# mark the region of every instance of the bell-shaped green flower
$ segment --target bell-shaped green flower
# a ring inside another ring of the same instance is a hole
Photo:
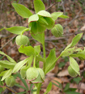
[[[42,83],[44,81],[45,77],[45,75],[42,69],[40,68],[36,68],[33,67],[29,68],[26,72],[26,76],[28,80],[29,81],[33,83]]]
[[[73,70],[73,69],[70,65],[68,68],[68,73],[69,71],[70,76],[75,77],[77,76],[77,74],[75,70]]]
[[[4,67],[0,65],[0,74],[4,69]]]
[[[51,30],[52,34],[56,37],[61,37],[63,34],[63,27],[59,24],[55,25]]]
[[[14,77],[12,76],[10,76],[6,78],[5,81],[6,85],[9,87],[13,87],[14,86],[16,82]]]
[[[41,33],[45,31],[45,29],[51,29],[54,25],[55,21],[51,18],[51,14],[48,12],[44,10],[39,11],[38,13],[31,16],[30,16],[28,21],[30,29],[31,29],[31,33],[36,34],[37,33]]]
[[[16,44],[20,46],[23,45],[25,46],[26,45],[29,43],[29,38],[27,36],[23,35],[18,35],[16,38]]]

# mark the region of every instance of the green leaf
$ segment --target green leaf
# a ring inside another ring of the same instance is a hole
[[[22,4],[12,3],[13,7],[14,7],[16,12],[22,17],[25,18],[29,18],[32,14],[30,10],[23,5]]]
[[[34,55],[34,48],[31,46],[20,46],[20,48],[18,49],[20,53],[22,53],[28,56]]]
[[[46,58],[45,69],[45,74],[49,72],[54,68],[56,61],[57,57],[56,59],[56,54],[55,49],[52,49],[50,52],[49,56]]]
[[[74,58],[70,57],[69,60],[70,58],[70,65],[75,72],[80,75],[79,71],[80,69],[79,70],[79,65],[78,64]]]
[[[65,66],[65,63],[64,62],[60,62],[58,66],[60,67],[58,68],[61,68]]]
[[[68,91],[70,92],[65,92],[65,94],[80,94],[80,93],[72,91]]]
[[[23,79],[22,78],[20,74],[19,73],[15,74],[17,75],[17,78],[18,76],[23,83],[27,90],[29,90],[28,86],[25,80]]]
[[[15,64],[16,63],[12,63],[6,60],[0,60],[0,65],[1,65],[6,68],[12,68],[10,69],[14,68]]]
[[[62,12],[55,12],[51,14],[52,18],[54,21],[64,13]]]
[[[12,63],[16,63],[16,61],[15,61],[9,56],[4,53],[5,52],[0,51],[0,54],[6,56],[8,60]]]
[[[69,48],[64,50],[61,54],[61,56],[71,56],[69,55],[73,54],[74,50],[75,52],[75,47],[71,48]]]
[[[38,15],[37,14],[33,14],[35,15],[30,16],[28,20],[28,23],[38,21],[39,19]]]
[[[26,31],[30,31],[28,30],[30,29],[22,26],[13,26],[15,27],[6,28],[6,30],[14,34],[19,34],[17,35],[21,34]]]
[[[67,91],[69,88],[70,84],[69,83],[67,84],[66,85],[64,89],[64,91]]]
[[[46,17],[43,18],[47,21],[48,25],[46,25],[46,28],[49,29],[53,28],[53,27],[55,23],[55,22],[52,18]]]
[[[16,93],[19,94],[25,94],[27,92],[18,92],[20,93]]]
[[[16,86],[25,90],[27,89],[25,87],[18,84],[15,84],[15,86]]]
[[[52,82],[50,82],[47,87],[46,92],[43,94],[48,94],[52,88]]]
[[[79,77],[75,78],[72,80],[77,83],[78,85],[79,83],[82,79]]]
[[[38,20],[37,22],[33,22],[29,24],[29,25],[31,29],[31,33],[34,34],[43,33],[45,31],[46,27],[47,26],[42,25]]]
[[[39,33],[35,35],[33,34],[31,34],[32,37],[39,42],[43,44],[44,42],[44,33],[40,33],[39,35]]]
[[[33,60],[33,56],[28,57],[30,58],[26,58],[26,59],[21,61],[16,64],[13,70],[13,73],[15,73],[19,71],[23,66],[25,64],[31,60]]]
[[[8,70],[7,70],[4,74],[1,80],[2,81],[8,77],[12,74],[12,69]]]
[[[34,46],[35,54],[36,55],[38,56],[41,50],[40,47],[40,45],[36,46]]]
[[[65,19],[70,18],[66,15],[62,15],[58,17],[63,18]]]
[[[79,33],[81,34],[78,34],[74,37],[72,41],[65,49],[67,49],[76,45],[82,36],[83,33]]]
[[[0,87],[0,94],[2,94],[3,89],[4,88]]]
[[[42,10],[46,10],[45,9],[44,3],[40,0],[34,0],[33,4],[34,2],[34,8],[36,13]]]
[[[37,14],[44,17],[51,17],[51,14],[48,12],[44,10],[42,10],[37,13]]]

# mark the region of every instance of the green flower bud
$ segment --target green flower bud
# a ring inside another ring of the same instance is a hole
[[[16,38],[16,44],[20,46],[23,45],[25,46],[26,45],[29,43],[29,38],[27,36],[23,35],[18,35]]]
[[[26,76],[29,81],[33,83],[42,83],[44,81],[45,77],[45,75],[42,69],[40,68],[36,68],[33,67],[29,68],[26,72]]]
[[[4,66],[3,68],[0,64],[0,73],[4,70]]]
[[[71,66],[68,67],[68,71],[70,75],[70,76],[75,77],[77,76],[77,73],[73,70]]]
[[[52,34],[56,37],[61,37],[63,34],[63,27],[59,24],[55,25],[51,30]]]
[[[6,78],[5,81],[6,85],[9,87],[13,87],[15,84],[15,78],[12,76],[10,76]]]
[[[27,67],[23,66],[20,71],[21,77],[24,79],[26,76],[26,68]]]

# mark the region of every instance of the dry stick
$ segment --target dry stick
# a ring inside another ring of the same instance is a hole
[[[13,36],[7,43],[6,41],[6,44],[2,47],[0,49],[1,50],[13,40],[16,36],[17,35]]]

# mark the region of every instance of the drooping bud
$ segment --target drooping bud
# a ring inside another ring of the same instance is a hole
[[[63,34],[63,27],[59,24],[55,25],[51,30],[52,34],[56,37],[61,37]]]
[[[42,83],[44,81],[45,77],[45,75],[42,69],[40,68],[36,68],[33,67],[29,68],[26,72],[26,76],[29,81],[33,83]]]
[[[27,36],[23,35],[18,35],[16,38],[16,44],[20,46],[23,45],[25,46],[26,45],[29,43],[29,38]]]
[[[10,76],[6,78],[5,81],[6,85],[9,87],[13,87],[15,84],[15,78],[12,76]]]
[[[70,76],[75,77],[77,76],[77,73],[73,70],[71,66],[68,67],[68,71],[70,75]]]
[[[24,79],[26,76],[26,68],[27,67],[23,66],[20,71],[21,77]]]

